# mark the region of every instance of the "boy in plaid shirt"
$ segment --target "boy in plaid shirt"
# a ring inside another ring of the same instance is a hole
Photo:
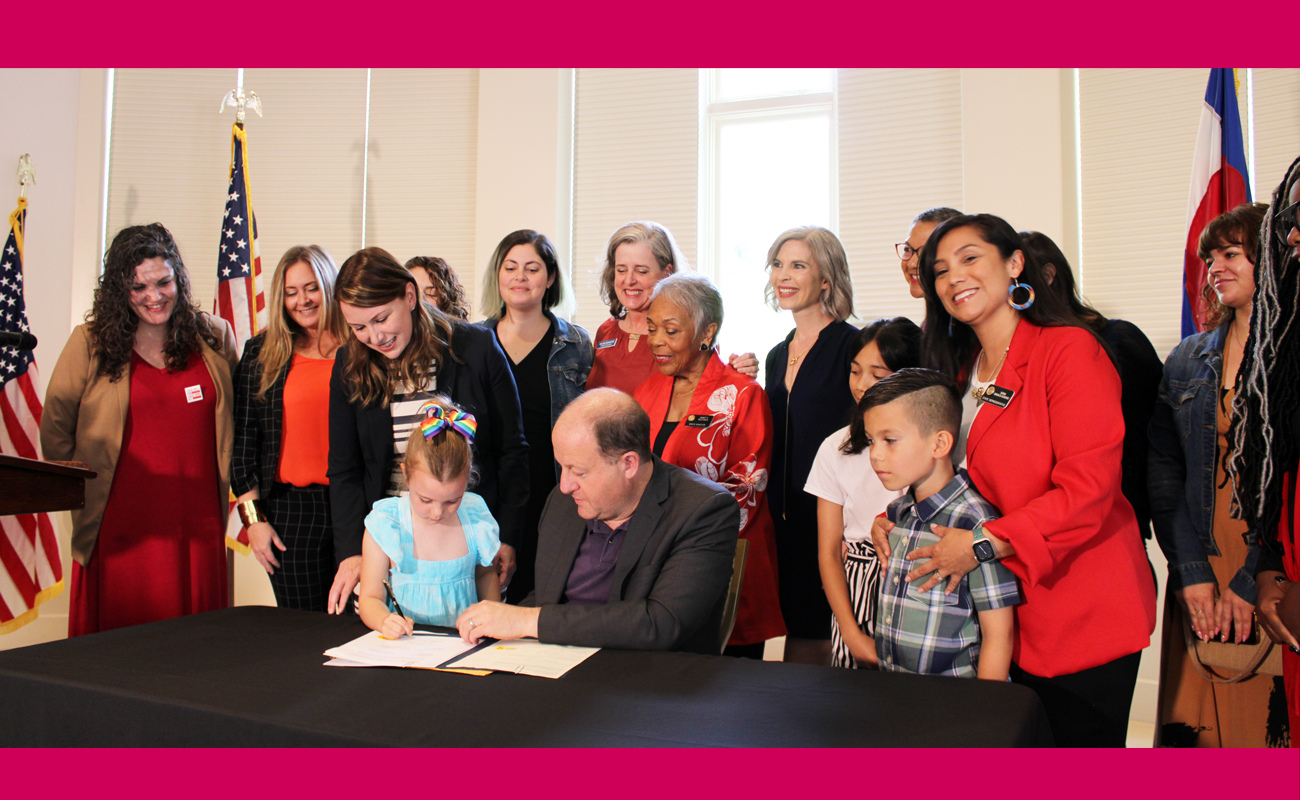
[[[875,640],[881,670],[1007,680],[1013,645],[1013,606],[1021,602],[1014,575],[994,559],[991,546],[980,548],[980,523],[996,518],[999,512],[976,492],[964,470],[955,470],[950,455],[961,424],[962,408],[960,392],[950,378],[933,370],[903,369],[879,382],[864,394],[853,427],[868,440],[871,464],[888,490],[910,490],[889,505],[885,514],[896,525],[889,535],[891,555],[882,577]],[[980,566],[961,579],[955,590],[945,591],[945,582],[925,593],[917,591],[929,576],[909,582],[906,575],[924,561],[907,561],[906,554],[940,540],[932,525],[976,530],[975,554]]]

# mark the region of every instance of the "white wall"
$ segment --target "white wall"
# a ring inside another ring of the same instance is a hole
[[[52,70],[0,69],[0,106],[8,110],[6,124],[0,128],[0,199],[6,223],[17,197],[16,165],[21,154],[30,153],[37,183],[27,189],[28,207],[25,241],[25,297],[30,326],[39,341],[35,353],[41,395],[71,329],[88,305],[95,278],[93,266],[98,245],[103,130],[104,70]],[[64,574],[64,592],[41,606],[38,618],[17,631],[0,638],[0,649],[63,637],[66,632],[71,567],[68,513],[53,515],[61,546]]]

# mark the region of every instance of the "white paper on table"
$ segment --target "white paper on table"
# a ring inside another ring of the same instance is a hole
[[[476,645],[467,643],[458,636],[418,632],[413,636],[404,636],[395,640],[384,639],[377,631],[372,631],[339,647],[325,651],[325,655],[351,663],[336,666],[385,666],[423,668],[430,669],[439,667],[447,661],[473,649]]]
[[[532,639],[501,640],[457,660],[451,667],[458,668],[493,670],[557,679],[601,648],[569,646],[542,643]]]

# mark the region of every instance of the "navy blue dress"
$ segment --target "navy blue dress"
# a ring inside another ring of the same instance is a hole
[[[772,411],[774,440],[767,502],[775,521],[780,602],[789,637],[810,639],[830,639],[832,613],[822,587],[817,556],[817,498],[803,490],[820,444],[829,436],[847,424],[854,405],[849,386],[852,342],[859,330],[843,321],[829,323],[802,361],[792,392],[786,392],[785,379],[793,330],[766,358],[766,390]]]

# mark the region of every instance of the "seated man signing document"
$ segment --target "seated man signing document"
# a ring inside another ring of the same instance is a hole
[[[536,588],[518,607],[486,600],[470,606],[457,620],[457,628],[465,641],[533,637],[547,643],[646,650],[678,650],[717,654],[720,649],[720,624],[740,525],[739,508],[732,496],[719,485],[651,455],[648,415],[629,395],[604,387],[583,394],[565,409],[553,429],[554,454],[562,470],[559,485],[550,495],[539,524]]]

